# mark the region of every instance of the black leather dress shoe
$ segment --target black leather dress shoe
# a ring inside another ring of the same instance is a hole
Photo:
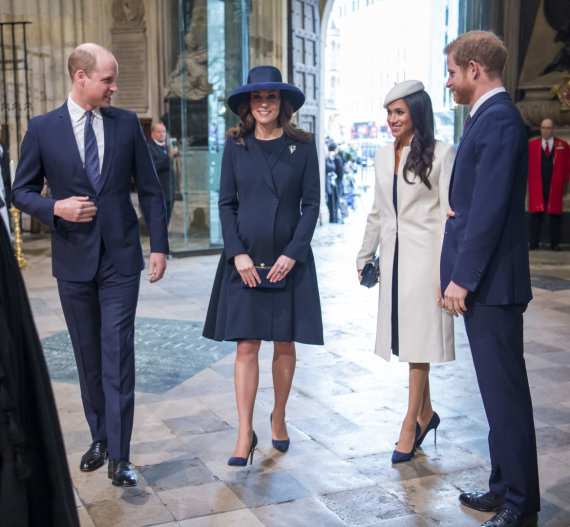
[[[115,460],[111,459],[108,465],[108,475],[109,479],[112,479],[112,484],[116,486],[127,486],[125,487],[136,486],[138,483],[138,477],[129,461],[126,459]]]
[[[476,492],[467,492],[459,495],[459,500],[463,505],[476,510],[487,512],[493,512],[499,510],[502,506],[504,502],[503,498],[494,494],[494,493],[490,491],[486,493]]]
[[[108,455],[108,448],[107,441],[98,440],[93,442],[87,452],[82,456],[80,464],[80,471],[92,471],[97,469],[104,465]]]
[[[537,527],[538,515],[537,513],[523,516],[518,515],[506,508],[501,508],[493,517],[480,526],[483,527]]]

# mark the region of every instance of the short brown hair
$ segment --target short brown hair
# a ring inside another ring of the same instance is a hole
[[[455,63],[462,68],[465,69],[471,60],[481,64],[486,74],[491,78],[501,77],[507,58],[507,49],[501,39],[491,31],[474,30],[461,35],[445,47],[444,52],[447,55],[453,54]]]
[[[95,67],[97,57],[91,50],[83,48],[76,48],[69,57],[68,62],[68,69],[71,79],[73,80],[75,73],[79,70],[83,70],[87,76],[88,76]]]

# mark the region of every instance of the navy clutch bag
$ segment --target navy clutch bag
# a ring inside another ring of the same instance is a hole
[[[272,266],[267,266],[264,264],[259,265],[261,266],[256,266],[256,270],[261,280],[261,283],[257,284],[255,288],[263,288],[280,289],[285,287],[286,283],[286,279],[284,277],[282,280],[275,282],[270,282],[267,276]],[[241,281],[244,288],[249,288],[249,285]]]
[[[372,287],[375,283],[379,282],[379,276],[380,272],[379,267],[379,257],[377,257],[372,259],[367,262],[362,270],[362,278],[360,284],[368,288]]]

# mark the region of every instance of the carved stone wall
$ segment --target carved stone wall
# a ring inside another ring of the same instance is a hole
[[[26,42],[27,47],[30,112],[31,116],[42,114],[61,105],[67,98],[71,85],[67,69],[67,57],[77,44],[87,41],[101,42],[104,32],[100,22],[104,9],[103,2],[93,2],[89,0],[20,0],[10,2],[0,1],[0,21],[4,22],[27,21]],[[21,127],[19,136],[16,131],[14,102],[14,85],[12,71],[6,75],[9,112],[7,125],[10,131],[10,153],[16,153],[27,127]],[[23,54],[23,41],[16,41],[16,54]],[[4,42],[7,54],[12,55],[11,42]],[[0,117],[4,121],[3,111]]]
[[[143,0],[112,0],[112,13],[113,25],[111,30],[112,40],[111,50],[115,56],[119,65],[118,91],[114,98],[115,105],[132,110],[138,113],[146,114],[149,109],[148,59],[145,14],[145,8]]]

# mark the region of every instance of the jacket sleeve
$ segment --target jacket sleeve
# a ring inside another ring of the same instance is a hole
[[[358,253],[356,262],[357,270],[362,270],[365,264],[375,255],[379,245],[380,237],[380,199],[379,174],[383,166],[380,160],[380,148],[375,155],[375,173],[374,200],[371,210],[367,217],[366,225],[363,239],[361,247]]]
[[[233,139],[228,137],[225,145],[222,159],[219,198],[218,204],[224,244],[224,250],[227,260],[230,261],[235,255],[248,253],[247,252],[238,234],[237,221],[237,216],[239,204],[232,152],[233,144]]]
[[[150,248],[151,252],[167,254],[169,250],[168,241],[168,231],[166,217],[166,207],[161,187],[139,122],[134,113],[132,117],[134,129],[133,133],[134,139],[134,171],[133,176],[135,181],[140,204],[150,235]]]
[[[528,158],[527,142],[524,142],[524,151],[517,147],[516,138],[520,137],[520,125],[509,112],[494,112],[491,117],[493,121],[492,126],[481,126],[474,152],[472,175],[475,179],[472,198],[463,239],[458,242],[458,255],[451,276],[451,280],[472,292],[476,290],[489,264],[502,234],[510,203],[519,164],[523,156],[526,162]]]
[[[44,168],[42,160],[37,128],[35,119],[31,119],[21,147],[21,153],[12,190],[12,200],[16,208],[38,219],[52,229],[56,230],[56,218],[54,214],[54,207],[56,200],[50,197],[45,197],[41,195],[44,185]]]
[[[308,154],[304,169],[301,193],[301,216],[298,222],[291,240],[283,250],[283,254],[299,262],[305,262],[309,251],[310,245],[319,215],[320,203],[320,181],[317,152],[314,139],[308,146]]]

